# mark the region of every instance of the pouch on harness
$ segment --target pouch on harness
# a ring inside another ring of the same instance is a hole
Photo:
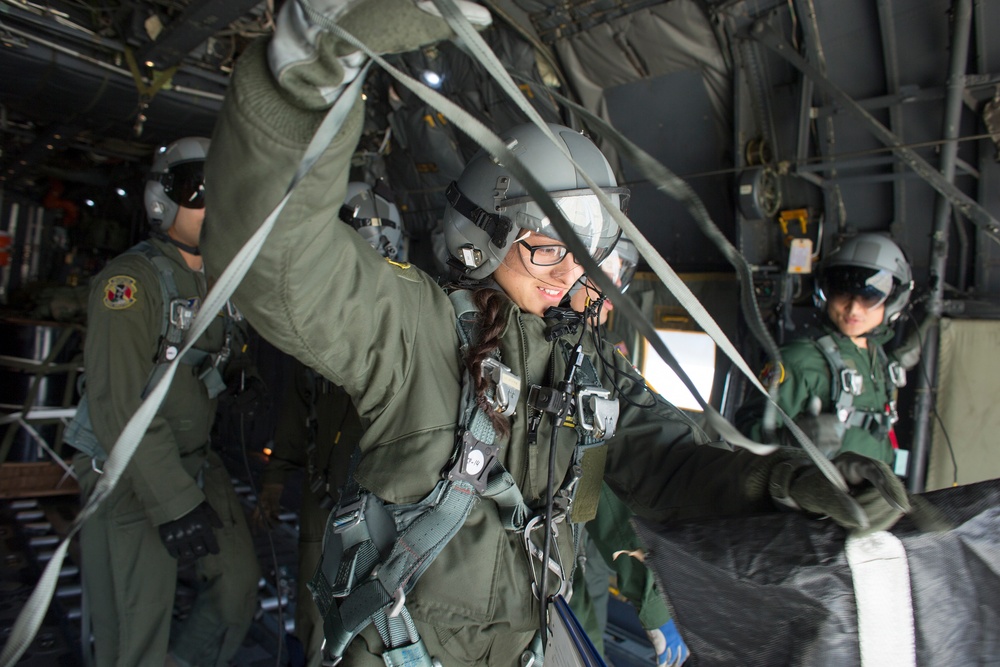
[[[146,258],[158,273],[163,312],[157,359],[143,390],[143,399],[166,371],[167,366],[176,356],[180,348],[184,334],[190,327],[197,313],[197,306],[179,295],[170,260],[154,245],[148,241],[143,241],[125,252]],[[198,377],[205,385],[210,398],[215,398],[226,389],[222,374],[230,355],[234,323],[243,318],[234,307],[228,302],[225,317],[225,340],[221,349],[214,353],[192,348],[185,353],[179,362],[199,369]],[[88,456],[96,463],[101,463],[109,457],[93,432],[85,384],[85,376],[81,375],[78,382],[81,398],[74,416],[64,433],[64,441]]]
[[[325,653],[338,663],[351,641],[370,623],[374,623],[388,650],[382,655],[386,665],[433,665],[405,605],[405,598],[427,567],[462,527],[478,497],[493,500],[506,530],[522,534],[533,520],[512,475],[500,464],[502,445],[487,414],[477,405],[473,380],[467,369],[463,374],[458,431],[452,458],[432,492],[418,503],[388,506],[375,495],[358,487],[352,474],[360,453],[355,449],[348,479],[338,509],[330,515],[326,529],[321,563],[309,585],[324,621]],[[581,523],[594,517],[606,453],[605,439],[612,436],[617,422],[617,404],[599,386],[596,371],[587,358],[583,382],[588,383],[578,393],[579,437],[569,480],[559,489],[567,514],[578,496],[580,503],[573,511],[572,522]],[[483,374],[491,379],[492,387],[487,396],[493,409],[506,416],[513,414],[521,395],[521,379],[499,361],[499,353],[483,364]],[[449,294],[457,315],[456,325],[464,354],[477,337],[477,313],[469,291],[459,290]],[[567,581],[573,572],[565,567],[560,574]]]

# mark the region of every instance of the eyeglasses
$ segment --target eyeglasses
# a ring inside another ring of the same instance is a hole
[[[205,207],[204,188],[204,162],[199,161],[178,164],[171,167],[166,173],[152,174],[150,178],[159,182],[163,185],[164,193],[173,201],[179,205],[187,208],[200,209]]]
[[[558,265],[570,252],[566,246],[557,244],[541,245],[532,246],[523,240],[518,240],[517,243],[528,249],[531,263],[537,266],[541,266],[545,267]],[[579,265],[579,260],[578,262],[574,255],[574,262]]]

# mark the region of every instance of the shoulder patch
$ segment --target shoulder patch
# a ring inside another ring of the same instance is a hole
[[[627,346],[624,341],[620,341],[614,346],[621,356],[628,360],[629,358],[629,350]]]
[[[129,308],[136,303],[138,291],[136,281],[133,277],[125,275],[118,275],[110,278],[105,288],[103,302],[108,309],[115,310],[121,310]]]
[[[779,364],[776,370],[771,362],[767,362],[759,374],[759,379],[765,387],[769,387],[775,380],[779,385],[785,381],[785,370],[783,364]]]

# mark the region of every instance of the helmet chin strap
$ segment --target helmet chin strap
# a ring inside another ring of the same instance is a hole
[[[200,248],[197,246],[192,246],[184,243],[159,230],[154,230],[150,235],[154,237],[169,243],[189,254],[197,256],[201,256]]]

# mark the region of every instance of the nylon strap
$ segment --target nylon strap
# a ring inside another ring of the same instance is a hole
[[[839,418],[840,410],[846,410],[851,415],[854,411],[853,405],[854,397],[852,393],[843,390],[842,381],[842,372],[848,368],[833,337],[827,334],[812,342],[822,354],[830,367],[831,375],[831,399]]]
[[[842,495],[854,518],[864,527],[870,524],[861,506],[847,492],[847,485],[841,474],[776,403],[749,368],[739,353],[690,290],[620,210],[616,207],[555,139],[547,125],[526,99],[482,38],[451,0],[432,0],[442,15],[460,38],[464,48],[474,55],[525,113],[566,155],[605,208],[634,243],[666,286],[756,388],[766,396],[815,465]],[[617,287],[598,267],[546,191],[493,132],[444,97],[397,70],[347,32],[331,24],[331,31],[362,50],[398,81],[441,112],[482,147],[508,167],[544,211],[590,277],[608,297],[612,299],[686,385],[702,406],[706,419],[727,442],[764,454],[775,452],[776,446],[757,443],[744,436],[702,398],[687,375],[648,322],[629,299],[624,299]],[[599,127],[604,135],[639,166],[640,170],[662,189],[684,203],[696,218],[710,220],[704,206],[687,184],[601,119],[584,108],[549,90],[552,95]]]
[[[917,666],[913,608],[907,556],[901,541],[889,532],[880,531],[861,537],[848,537],[845,544],[845,552],[852,576],[857,608],[858,636],[862,667],[880,667],[884,665],[899,667]]]
[[[11,629],[9,638],[0,654],[0,667],[13,667],[26,650],[37,633],[50,603],[69,542],[117,483],[164,399],[182,356],[207,329],[215,315],[227,302],[249,269],[296,186],[316,162],[341,128],[360,93],[367,66],[330,109],[307,148],[284,197],[237,254],[209,293],[188,334],[179,354],[126,425],[115,444],[92,495],[70,526],[66,536],[47,565],[39,581]]]

